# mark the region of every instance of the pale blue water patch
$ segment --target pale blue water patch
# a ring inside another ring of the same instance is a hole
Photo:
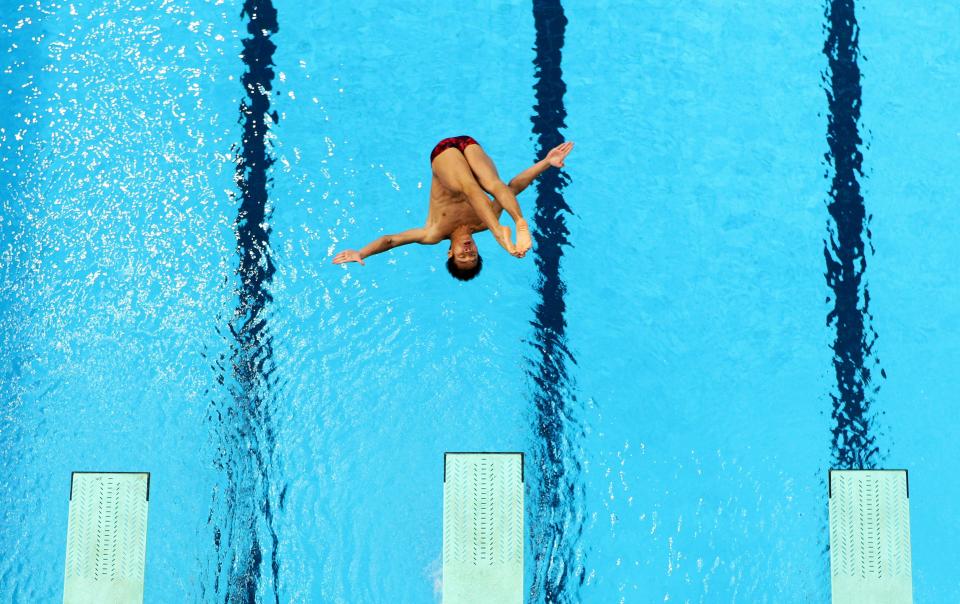
[[[196,594],[198,570],[210,547],[205,531],[209,492],[215,482],[204,420],[216,382],[208,361],[224,346],[214,330],[232,295],[223,283],[229,267],[231,229],[222,193],[233,177],[223,154],[233,136],[233,118],[222,120],[217,107],[238,97],[217,87],[231,75],[219,70],[221,59],[233,63],[235,33],[224,12],[206,4],[118,3],[104,5],[76,2],[10,9],[10,24],[24,24],[5,33],[3,90],[27,91],[13,112],[4,111],[2,140],[3,242],[3,452],[4,552],[0,591],[7,601],[54,601],[61,595],[70,472],[74,470],[150,470],[155,497],[151,500],[147,582],[147,599],[189,600]]]
[[[580,201],[570,237],[576,246],[569,259],[571,345],[578,351],[580,388],[591,396],[590,433],[584,445],[589,500],[587,601],[617,595],[613,601],[745,602],[824,601],[829,583],[824,568],[825,491],[822,477],[829,440],[826,388],[830,355],[826,345],[822,243],[825,219],[822,156],[825,149],[820,47],[821,13],[710,3],[690,9],[657,2],[641,9],[610,5],[606,11],[574,6],[569,9],[571,41],[601,29],[611,35],[566,52],[569,124],[581,155],[567,196]],[[617,59],[597,69],[606,56]]]

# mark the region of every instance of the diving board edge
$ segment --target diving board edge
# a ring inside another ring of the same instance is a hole
[[[447,455],[520,455],[521,475],[521,483],[525,483],[525,452],[488,451],[446,451],[444,455],[443,482],[446,483],[447,471]]]
[[[909,473],[908,469],[902,468],[865,469],[863,468],[831,468],[828,472],[828,499],[833,497],[832,480],[832,474],[835,472],[864,471],[877,472],[903,472],[905,476],[906,494],[908,500],[910,497],[910,490]]]
[[[127,474],[146,475],[147,480],[146,487],[146,501],[149,502],[150,498],[151,472],[121,471],[71,471],[70,488],[70,492],[68,501],[72,501],[73,497],[73,488],[75,475],[80,474]]]

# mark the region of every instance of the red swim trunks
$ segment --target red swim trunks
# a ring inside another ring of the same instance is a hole
[[[430,158],[431,164],[437,155],[449,148],[458,148],[462,153],[467,146],[478,143],[470,136],[464,135],[443,139],[436,145],[431,153]]]

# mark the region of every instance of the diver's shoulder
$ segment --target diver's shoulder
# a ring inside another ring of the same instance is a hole
[[[440,225],[435,224],[433,225],[428,225],[424,227],[424,233],[421,242],[424,244],[435,244],[445,239],[449,238],[450,233],[445,231]]]

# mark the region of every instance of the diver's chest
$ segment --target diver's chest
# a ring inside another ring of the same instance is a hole
[[[444,221],[454,220],[459,222],[466,221],[479,221],[477,214],[465,196],[455,197],[452,196],[436,204],[435,209],[438,218]]]

